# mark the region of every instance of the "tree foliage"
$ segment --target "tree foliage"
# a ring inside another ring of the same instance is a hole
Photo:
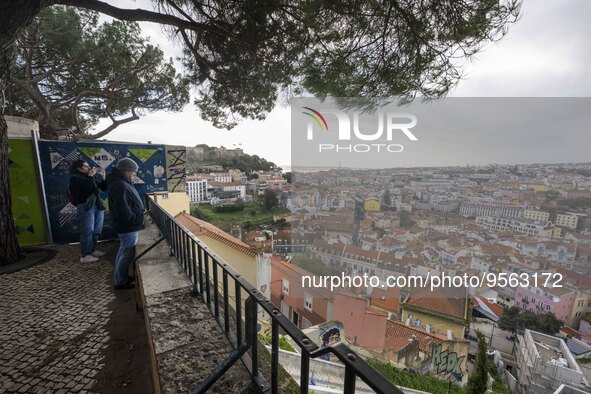
[[[79,136],[84,134],[102,118],[111,118],[111,125],[93,135],[85,135],[86,138],[100,138],[122,124],[138,119],[141,112],[162,110],[179,111],[189,102],[189,81],[177,73],[171,61],[165,59],[162,51],[142,37],[138,23],[115,20],[100,24],[98,13],[69,7],[59,6],[43,9],[28,27],[16,39],[17,49],[13,78],[13,111],[18,115],[39,120],[42,138],[55,138],[72,133]]]
[[[16,0],[0,3],[0,88],[4,98],[12,62],[11,45],[19,34],[40,11],[54,5],[70,5],[108,15],[119,21],[136,22],[143,21],[157,23],[167,28],[171,38],[181,43],[184,55],[183,63],[190,81],[197,89],[195,102],[202,118],[212,121],[216,127],[232,128],[241,118],[263,119],[279,99],[306,92],[318,96],[352,97],[359,96],[412,98],[416,96],[435,98],[445,95],[460,79],[462,62],[488,42],[499,39],[506,33],[508,24],[517,19],[521,0],[462,0],[443,2],[438,0],[373,2],[345,1],[341,2],[272,0],[224,1],[154,0],[157,10],[125,9],[97,0]],[[7,236],[0,238],[0,260],[11,262],[16,260],[18,251],[12,218],[7,168],[7,129],[5,121],[0,119],[0,180],[4,188],[0,192],[0,219]],[[113,120],[122,109],[107,100],[103,107]],[[135,63],[122,62],[114,70],[116,76]]]
[[[212,1],[204,5],[195,2],[158,0],[162,11],[205,25],[201,30],[172,27],[184,44],[184,64],[193,83],[200,87],[195,102],[204,117],[219,127],[231,128],[242,118],[262,119],[276,104],[280,92],[299,94],[306,92],[321,97],[385,97],[402,96],[409,98],[418,95],[428,98],[441,97],[459,81],[461,61],[477,52],[484,43],[499,39],[506,33],[507,25],[518,17],[520,0],[467,0],[448,2],[433,0],[418,2],[407,1],[369,2],[346,1],[337,3],[315,0],[301,2],[260,0],[228,2]]]
[[[270,210],[278,206],[279,202],[277,195],[277,194],[274,190],[268,189],[265,192],[264,196],[264,200],[263,204],[266,209]]]
[[[478,347],[476,357],[476,361],[473,372],[470,376],[464,391],[467,394],[482,394],[486,392],[488,387],[488,370],[487,355],[486,353],[487,349],[486,340],[484,336],[481,332],[477,332],[478,340]]]
[[[525,310],[514,306],[504,311],[503,315],[499,320],[498,325],[500,329],[508,331],[515,332],[518,330],[528,329],[544,333],[549,335],[553,335],[557,333],[563,325],[563,321],[557,319],[555,315],[549,312],[541,314],[537,314],[533,311]]]

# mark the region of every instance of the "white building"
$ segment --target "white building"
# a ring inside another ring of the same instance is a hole
[[[228,173],[210,173],[209,175],[212,177],[215,182],[225,183],[229,183],[232,182],[232,178],[230,174]]]
[[[578,221],[578,215],[571,213],[568,213],[564,214],[557,214],[556,223],[557,226],[565,227],[571,229],[576,229]]]
[[[584,392],[588,384],[579,365],[570,350],[562,339],[526,329],[523,335],[518,341],[519,347],[517,351],[517,366],[518,392],[524,394],[545,394],[562,393],[559,389],[565,385]]]
[[[492,202],[482,203],[462,202],[459,211],[461,215],[466,217],[489,216],[501,216],[509,218],[516,218],[520,216],[523,211],[523,208],[519,206],[503,203],[498,203]]]
[[[186,181],[187,189],[187,193],[190,197],[190,202],[200,202],[207,201],[207,195],[208,181],[205,179],[192,179]]]
[[[525,210],[523,213],[523,217],[524,219],[541,221],[541,222],[545,222],[549,221],[550,216],[549,212],[540,211],[534,210]]]
[[[554,227],[551,222],[541,222],[522,219],[502,217],[482,216],[476,217],[476,223],[479,227],[487,229],[489,231],[494,231],[498,232],[503,231],[511,231],[524,234],[531,236],[556,237],[560,236],[560,227]]]
[[[210,181],[209,186],[214,188],[217,189],[221,189],[225,192],[236,191],[240,193],[239,198],[240,198],[244,199],[246,195],[246,185],[243,184],[239,182],[229,182],[225,183],[219,182],[211,182]]]

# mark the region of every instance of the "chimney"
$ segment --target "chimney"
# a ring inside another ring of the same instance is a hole
[[[453,340],[454,338],[452,331],[453,330],[448,329],[447,332],[447,336],[448,340]]]
[[[410,326],[410,318],[407,318],[405,322],[406,325],[409,326]]]
[[[431,332],[431,327],[428,323],[425,328],[426,332],[430,334]]]

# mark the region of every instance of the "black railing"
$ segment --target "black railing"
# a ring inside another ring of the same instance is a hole
[[[283,330],[301,349],[300,384],[300,393],[307,393],[309,385],[310,359],[318,358],[328,353],[335,355],[345,365],[344,394],[355,393],[355,384],[358,377],[377,393],[404,394],[353,351],[343,344],[320,348],[273,305],[270,301],[220,257],[196,237],[185,227],[163,209],[146,194],[146,207],[151,217],[170,247],[172,256],[174,255],[192,282],[194,292],[201,297],[210,310],[234,349],[206,380],[200,383],[191,393],[203,393],[238,360],[242,359],[251,376],[253,382],[261,392],[279,393],[279,330]],[[259,307],[269,315],[271,322],[271,383],[259,372],[257,327]],[[232,295],[235,305],[232,309],[229,302]],[[246,298],[244,309],[242,305],[243,293]],[[222,276],[221,287],[219,280],[220,272]],[[228,283],[233,280],[233,289]],[[222,299],[220,303],[220,290]]]

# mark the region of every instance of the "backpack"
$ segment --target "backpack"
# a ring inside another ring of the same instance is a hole
[[[69,188],[68,186],[66,189],[66,195],[68,199],[69,202],[75,206],[77,205],[77,202],[73,194]]]

